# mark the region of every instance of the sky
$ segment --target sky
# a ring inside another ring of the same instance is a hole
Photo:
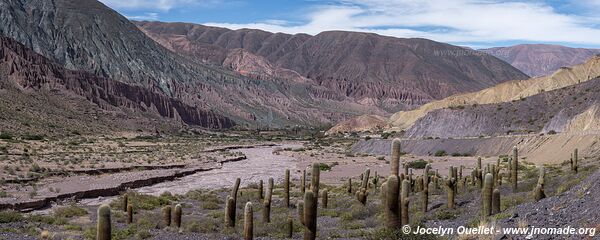
[[[532,43],[559,44],[571,47],[600,48],[600,15],[595,12],[600,6],[600,0],[559,1],[555,0],[508,1],[504,0],[335,0],[329,1],[303,0],[99,0],[130,19],[169,22],[185,22],[224,27],[232,29],[248,28],[259,29],[273,32],[318,34],[323,31],[336,30],[371,32],[388,36],[407,38],[424,38],[447,43],[475,48],[483,48]]]

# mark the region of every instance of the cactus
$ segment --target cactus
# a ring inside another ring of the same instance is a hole
[[[493,215],[500,213],[500,208],[501,204],[500,199],[500,190],[496,188],[497,189],[494,189],[492,196],[492,214],[495,214]]]
[[[300,189],[302,194],[304,194],[306,189],[306,169],[304,169],[303,172],[301,179]]]
[[[260,180],[259,182],[258,191],[259,201],[263,200],[263,180]]]
[[[311,190],[315,196],[318,196],[319,192],[320,176],[320,170],[319,165],[318,163],[314,163],[312,167]]]
[[[511,182],[512,184],[513,192],[517,192],[518,184],[518,150],[516,146],[514,146],[513,149],[513,156],[511,170]]]
[[[421,206],[422,210],[424,213],[427,212],[428,208],[428,200],[429,192],[427,187],[425,187],[421,192]]]
[[[284,197],[284,203],[285,207],[289,208],[290,206],[290,170],[288,169],[285,170],[284,187],[284,194],[283,199]]]
[[[230,196],[233,197],[234,201],[237,202],[237,195],[241,180],[239,179],[241,178],[236,178],[235,184],[234,185],[231,191],[231,192]]]
[[[491,173],[487,173],[485,176],[484,184],[484,188],[482,190],[482,216],[490,216],[492,213],[492,203],[493,183],[493,177]]]
[[[477,162],[477,167],[478,169],[482,169],[482,161],[481,157],[478,157]]]
[[[235,205],[235,201],[232,196],[227,196],[226,204],[225,209],[225,226],[230,227],[235,227],[235,209],[234,211]]]
[[[392,149],[390,165],[391,165],[391,172],[390,170],[391,175],[395,175],[398,176],[399,174],[399,162],[401,151],[401,144],[400,139],[397,138],[392,141]]]
[[[287,222],[287,238],[291,238],[290,239],[293,237],[293,220],[291,216],[289,216]]]
[[[403,226],[409,224],[409,202],[410,182],[407,180],[403,180],[401,188],[401,223]]]
[[[270,212],[271,208],[272,194],[274,183],[274,182],[273,178],[269,178],[267,190],[265,198],[263,202],[263,222],[269,223],[270,221]]]
[[[244,213],[244,229],[243,227],[244,235],[244,239],[247,240],[252,240],[253,238],[253,211],[252,204],[251,202],[247,202],[245,206]]]
[[[368,196],[368,192],[366,188],[360,188],[356,193],[357,200],[363,205],[366,205],[366,201]]]
[[[351,194],[352,192],[352,179],[350,178],[349,177],[348,182],[347,192]]]
[[[107,205],[103,205],[98,208],[97,217],[97,232],[96,239],[99,240],[110,240],[111,238],[111,211],[109,206]]]
[[[305,225],[304,216],[304,203],[303,201],[299,201],[298,204],[297,208],[298,212],[299,219],[301,224],[304,225]]]
[[[126,192],[123,197],[123,211],[126,212],[127,212],[128,202],[128,195]]]
[[[536,201],[538,201],[546,197],[544,190],[545,180],[545,168],[542,166],[539,171],[539,176],[537,185],[534,189],[534,197]]]
[[[126,222],[127,224],[131,224],[133,221],[133,208],[131,204],[128,204],[127,207],[127,217]]]
[[[317,204],[318,204],[316,200],[318,195],[317,195],[311,191],[306,191],[304,197],[304,240],[312,240],[316,239],[317,217]]]
[[[573,158],[573,170],[576,174],[578,171],[578,149],[576,148],[574,149]]]
[[[325,188],[322,192],[322,206],[323,208],[327,208],[328,206],[328,190],[326,189]]]
[[[180,228],[181,227],[182,215],[182,208],[181,204],[177,204],[175,207],[174,213],[174,217],[173,220],[176,228]]]
[[[363,177],[362,181],[361,188],[364,188],[368,190],[368,182],[370,175],[370,169],[366,169],[364,173],[363,172]]]
[[[449,177],[449,178],[445,180],[445,184],[447,192],[447,206],[449,209],[453,209],[454,208],[455,196],[455,191],[456,179]]]
[[[169,227],[171,224],[171,206],[164,206],[162,210],[163,217],[163,221],[165,224],[165,226]]]
[[[400,178],[396,175],[392,175],[388,177],[388,179],[382,186],[382,198],[385,208],[384,210],[386,218],[386,226],[389,228],[398,228],[401,222],[399,216],[400,213],[399,208],[400,207],[399,203],[400,183],[399,184]]]
[[[409,174],[409,169],[408,164],[405,163],[403,166],[404,168],[404,175],[407,177]]]
[[[372,181],[374,190],[375,189],[377,189],[378,184],[379,180],[379,177],[377,171],[375,171]]]

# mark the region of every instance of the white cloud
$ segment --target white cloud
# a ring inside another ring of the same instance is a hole
[[[168,11],[175,8],[179,8],[188,7],[196,5],[203,5],[216,4],[220,2],[220,0],[99,0],[108,6],[112,8],[118,9],[135,10],[153,10]]]
[[[308,20],[305,24],[295,25],[270,21],[245,24],[217,23],[206,23],[206,24],[236,29],[243,28],[256,28],[275,32],[298,33],[302,32],[313,34],[328,30],[369,31],[389,36],[404,37],[422,37],[444,42],[457,43],[470,43],[470,45],[483,45],[494,42],[505,41],[559,42],[600,46],[600,30],[597,25],[589,21],[597,18],[590,16],[567,14],[560,13],[550,5],[540,1],[466,0],[344,0],[331,5],[318,7],[307,16]],[[600,0],[584,0],[589,5],[600,4]]]
[[[152,21],[158,20],[159,15],[157,14],[159,13],[155,13],[149,12],[151,13],[145,13],[144,15],[126,16],[128,19],[135,20],[140,20],[138,21],[145,20],[154,20]]]

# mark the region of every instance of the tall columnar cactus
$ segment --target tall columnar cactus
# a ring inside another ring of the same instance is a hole
[[[493,183],[493,177],[491,173],[487,173],[485,176],[484,184],[484,188],[482,190],[482,216],[490,216],[492,213],[492,203]]]
[[[162,210],[163,217],[163,221],[167,227],[171,226],[171,206],[164,206]]]
[[[482,161],[481,157],[478,157],[477,162],[477,167],[478,169],[482,169]]]
[[[500,197],[500,190],[496,188],[497,189],[494,189],[492,196],[492,214],[495,214],[493,215],[500,213],[500,208],[501,204]]]
[[[317,204],[318,204],[316,200],[318,195],[317,195],[311,191],[306,191],[304,197],[304,240],[312,240],[316,239],[317,223]]]
[[[422,191],[421,192],[421,206],[422,210],[424,213],[428,211],[428,202],[429,192],[428,187],[424,187]]]
[[[490,172],[492,175],[492,186],[495,187],[496,182],[497,178],[496,173],[496,169],[495,165],[491,164],[493,165],[490,165]]]
[[[304,216],[304,203],[303,201],[299,201],[298,204],[297,208],[298,212],[299,220],[302,225],[305,225]]]
[[[269,177],[267,190],[265,198],[263,202],[263,221],[267,223],[270,222],[270,215],[272,198],[272,194],[273,190],[274,182],[273,178],[270,178]]]
[[[97,230],[96,239],[99,240],[110,240],[111,238],[111,211],[109,206],[107,205],[103,205],[98,208],[97,217]]]
[[[312,191],[314,195],[318,197],[319,192],[320,176],[320,164],[316,163],[314,163],[312,167],[311,186],[311,191]]]
[[[386,223],[385,225],[389,228],[397,228],[401,225],[399,213],[400,215],[399,195],[400,197],[400,178],[396,175],[390,175],[387,180],[382,186],[382,197],[383,203],[385,207],[384,210],[386,218]]]
[[[516,192],[518,188],[518,150],[516,146],[514,146],[513,149],[513,156],[511,170],[511,180],[513,191],[514,192]]]
[[[225,209],[225,226],[230,227],[235,227],[235,218],[236,220],[235,212],[235,208],[236,206],[235,201],[232,197],[228,195],[227,197]]]
[[[347,192],[351,194],[352,192],[352,179],[350,178],[349,177],[348,182]]]
[[[409,224],[409,201],[410,183],[407,179],[402,181],[401,192],[401,223],[403,226]]]
[[[131,204],[128,204],[127,207],[127,216],[126,223],[129,224],[133,223],[133,208]]]
[[[378,184],[379,180],[379,177],[377,171],[375,171],[372,181],[373,185],[373,189],[377,189]]]
[[[576,148],[574,149],[573,158],[573,170],[576,174],[578,171],[578,149]]]
[[[542,165],[539,170],[539,176],[537,184],[535,188],[534,189],[534,197],[536,201],[538,201],[546,197],[544,190],[545,180],[545,169]]]
[[[460,165],[458,171],[458,178],[461,179],[463,178],[463,170],[464,166],[462,165]]]
[[[302,194],[304,194],[306,189],[306,169],[305,169],[301,172],[303,172],[301,179],[300,188]]]
[[[288,169],[285,170],[284,187],[284,203],[285,207],[290,207],[290,170]]]
[[[483,171],[480,169],[476,169],[476,174],[477,182],[479,189],[482,189],[483,187]]]
[[[400,139],[397,138],[392,141],[392,148],[391,159],[390,163],[391,167],[390,171],[391,175],[395,175],[398,176],[399,174],[399,168],[400,160],[399,162],[401,151],[401,143]]]
[[[356,193],[357,200],[363,205],[366,205],[366,201],[368,196],[368,192],[366,188],[360,188]]]
[[[180,228],[181,227],[182,215],[182,208],[181,204],[177,204],[175,207],[174,213],[174,217],[173,220],[176,228]]]
[[[445,180],[445,184],[447,193],[447,208],[452,209],[454,208],[455,198],[455,191],[456,179],[455,179],[451,176],[450,176]]]
[[[403,168],[404,166],[404,173],[405,177],[408,177],[409,175],[409,167],[407,163],[404,163]]]
[[[234,201],[237,202],[237,195],[241,181],[240,178],[236,178],[236,180],[233,187],[232,188],[230,195],[232,198],[233,196]]]
[[[128,201],[129,199],[128,200],[128,195],[126,192],[123,196],[123,211],[126,212],[127,212]]]
[[[363,172],[363,177],[362,181],[361,188],[364,188],[368,190],[368,182],[370,175],[370,169],[366,169],[364,173]]]
[[[247,240],[252,240],[253,238],[253,211],[252,204],[251,202],[247,202],[245,206],[244,213],[244,229],[243,227],[244,235],[244,239]]]
[[[263,200],[263,182],[262,178],[259,182],[258,191],[259,201]]]
[[[325,188],[322,192],[322,206],[323,208],[327,208],[328,206],[328,190],[326,189]]]
[[[293,220],[291,216],[288,216],[287,223],[287,238],[290,238],[290,240],[293,236]]]

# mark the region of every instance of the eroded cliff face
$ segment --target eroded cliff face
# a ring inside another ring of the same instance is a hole
[[[8,84],[13,83],[24,91],[33,90],[59,91],[81,96],[105,110],[110,110],[114,107],[123,108],[157,115],[157,116],[179,120],[188,124],[209,128],[228,128],[234,126],[234,121],[210,111],[203,110],[164,95],[156,86],[154,89],[131,85],[95,75],[88,72],[68,70],[44,57],[34,52],[12,39],[0,36],[0,67],[4,69],[3,73]]]

